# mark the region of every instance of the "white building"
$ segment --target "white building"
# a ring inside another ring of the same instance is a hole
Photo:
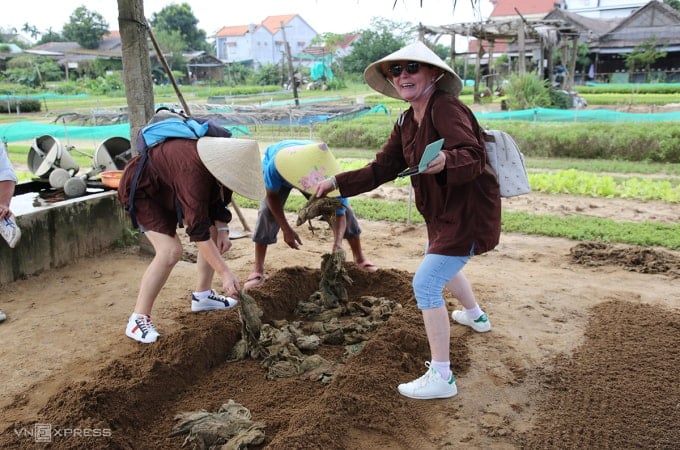
[[[606,19],[627,17],[634,11],[647,4],[650,0],[567,0],[565,9],[572,13],[575,13],[585,17],[600,19],[606,20]]]
[[[216,56],[225,63],[238,62],[252,63],[257,67],[269,64],[280,64],[285,54],[285,42],[289,43],[291,54],[295,56],[311,45],[311,41],[318,35],[315,30],[297,14],[269,16],[259,24],[228,26],[222,28],[215,34]]]

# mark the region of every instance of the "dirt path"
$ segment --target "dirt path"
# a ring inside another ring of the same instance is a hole
[[[364,251],[382,270],[370,275],[347,266],[354,283],[349,289],[351,299],[370,295],[390,298],[404,306],[355,353],[348,357],[344,346],[324,346],[322,355],[341,364],[328,384],[297,377],[269,380],[258,361],[226,362],[226,356],[241,334],[236,312],[189,313],[189,295],[195,275],[193,262],[182,262],[176,267],[153,312],[162,337],[157,344],[142,347],[124,336],[124,325],[133,305],[139,279],[150,258],[134,248],[113,251],[4,286],[2,308],[10,317],[0,328],[2,351],[0,411],[0,448],[42,448],[28,432],[43,423],[62,434],[64,429],[86,430],[91,436],[52,436],[52,448],[181,448],[185,436],[168,437],[178,412],[205,409],[212,412],[232,398],[250,410],[254,419],[265,422],[266,448],[410,449],[592,447],[599,444],[613,448],[672,448],[679,442],[680,350],[676,340],[680,322],[679,253],[647,249],[646,260],[626,257],[639,254],[641,249],[627,247],[583,248],[573,241],[505,233],[496,251],[473,259],[465,270],[494,327],[491,333],[480,335],[452,323],[452,362],[460,394],[452,400],[419,402],[400,397],[395,385],[420,375],[429,356],[419,313],[415,309],[409,281],[422,256],[425,227],[362,221]],[[302,226],[303,249],[294,252],[281,243],[271,246],[267,262],[269,281],[253,294],[264,310],[263,321],[295,319],[294,306],[318,287],[320,258],[331,246],[330,232],[322,229],[313,235]],[[661,204],[534,195],[505,202],[505,208],[568,214],[591,214],[623,220],[677,221],[678,210]],[[252,268],[254,250],[249,239],[238,239],[226,259],[243,281]],[[249,224],[254,224],[256,210],[242,209]],[[644,266],[657,267],[652,274],[635,268]],[[454,298],[447,297],[451,309],[458,306]]]

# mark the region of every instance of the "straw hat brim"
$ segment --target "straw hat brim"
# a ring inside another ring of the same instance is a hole
[[[326,144],[322,142],[303,145],[284,147],[275,155],[275,166],[280,175],[289,183],[305,193],[314,194],[314,189],[317,184],[328,178],[341,172],[341,167]],[[337,190],[327,194],[329,197],[340,196]]]
[[[197,143],[198,155],[204,165],[217,180],[232,191],[252,200],[259,200],[264,198],[264,185],[259,148],[256,140],[219,137],[201,137]]]
[[[415,61],[437,67],[443,70],[443,76],[437,81],[436,86],[439,89],[454,95],[458,96],[462,89],[462,81],[452,68],[448,65],[422,42],[417,41],[369,65],[364,72],[364,78],[367,84],[376,91],[393,98],[402,99],[389,79],[385,75],[387,66],[392,62],[403,61]]]

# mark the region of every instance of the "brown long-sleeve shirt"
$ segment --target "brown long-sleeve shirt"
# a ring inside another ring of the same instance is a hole
[[[492,250],[499,243],[501,220],[501,201],[498,183],[494,174],[484,169],[487,163],[482,131],[471,110],[456,97],[437,90],[429,100],[427,111],[420,125],[415,121],[413,109],[407,110],[394,127],[388,140],[372,162],[363,168],[338,174],[336,178],[342,196],[349,197],[372,190],[384,183],[395,179],[400,171],[418,164],[426,145],[441,138],[445,139],[442,149],[446,156],[446,165],[443,171],[435,175],[415,175],[410,178],[414,189],[416,207],[426,221],[430,253],[457,256],[469,255],[473,244],[475,255]]]
[[[135,195],[135,211],[138,222],[150,230],[174,236],[178,225],[176,200],[180,205],[187,234],[191,241],[207,241],[210,237],[209,228],[216,219],[228,223],[231,219],[231,214],[226,205],[231,199],[232,192],[221,185],[202,163],[197,153],[197,141],[189,139],[170,139],[149,149],[149,159],[143,169]],[[126,205],[133,176],[140,161],[140,156],[136,156],[128,162],[125,168],[118,193],[121,204]]]

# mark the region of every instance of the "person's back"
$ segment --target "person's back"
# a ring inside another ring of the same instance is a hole
[[[268,246],[277,242],[278,231],[282,231],[285,243],[293,249],[299,249],[302,243],[298,234],[291,226],[285,217],[284,206],[292,189],[297,189],[307,198],[311,197],[314,188],[319,181],[338,172],[340,167],[325,143],[306,140],[289,139],[277,142],[267,147],[262,161],[263,175],[265,187],[265,198],[261,203],[252,239],[255,244],[255,262],[253,270],[244,285],[245,290],[263,285],[266,279],[264,263]],[[341,250],[343,237],[347,239],[352,251],[355,263],[359,269],[369,272],[375,272],[378,268],[363,255],[359,236],[361,232],[358,222],[347,200],[341,198],[344,207],[336,212],[338,218],[333,225],[334,240],[332,252]]]
[[[275,160],[278,153],[285,148],[309,145],[314,143],[314,141],[308,140],[297,140],[291,139],[289,140],[282,140],[268,146],[265,150],[262,162],[263,172],[265,185],[265,189],[276,191],[278,191],[283,184],[290,188],[295,187],[283,178],[276,166],[276,162]]]

